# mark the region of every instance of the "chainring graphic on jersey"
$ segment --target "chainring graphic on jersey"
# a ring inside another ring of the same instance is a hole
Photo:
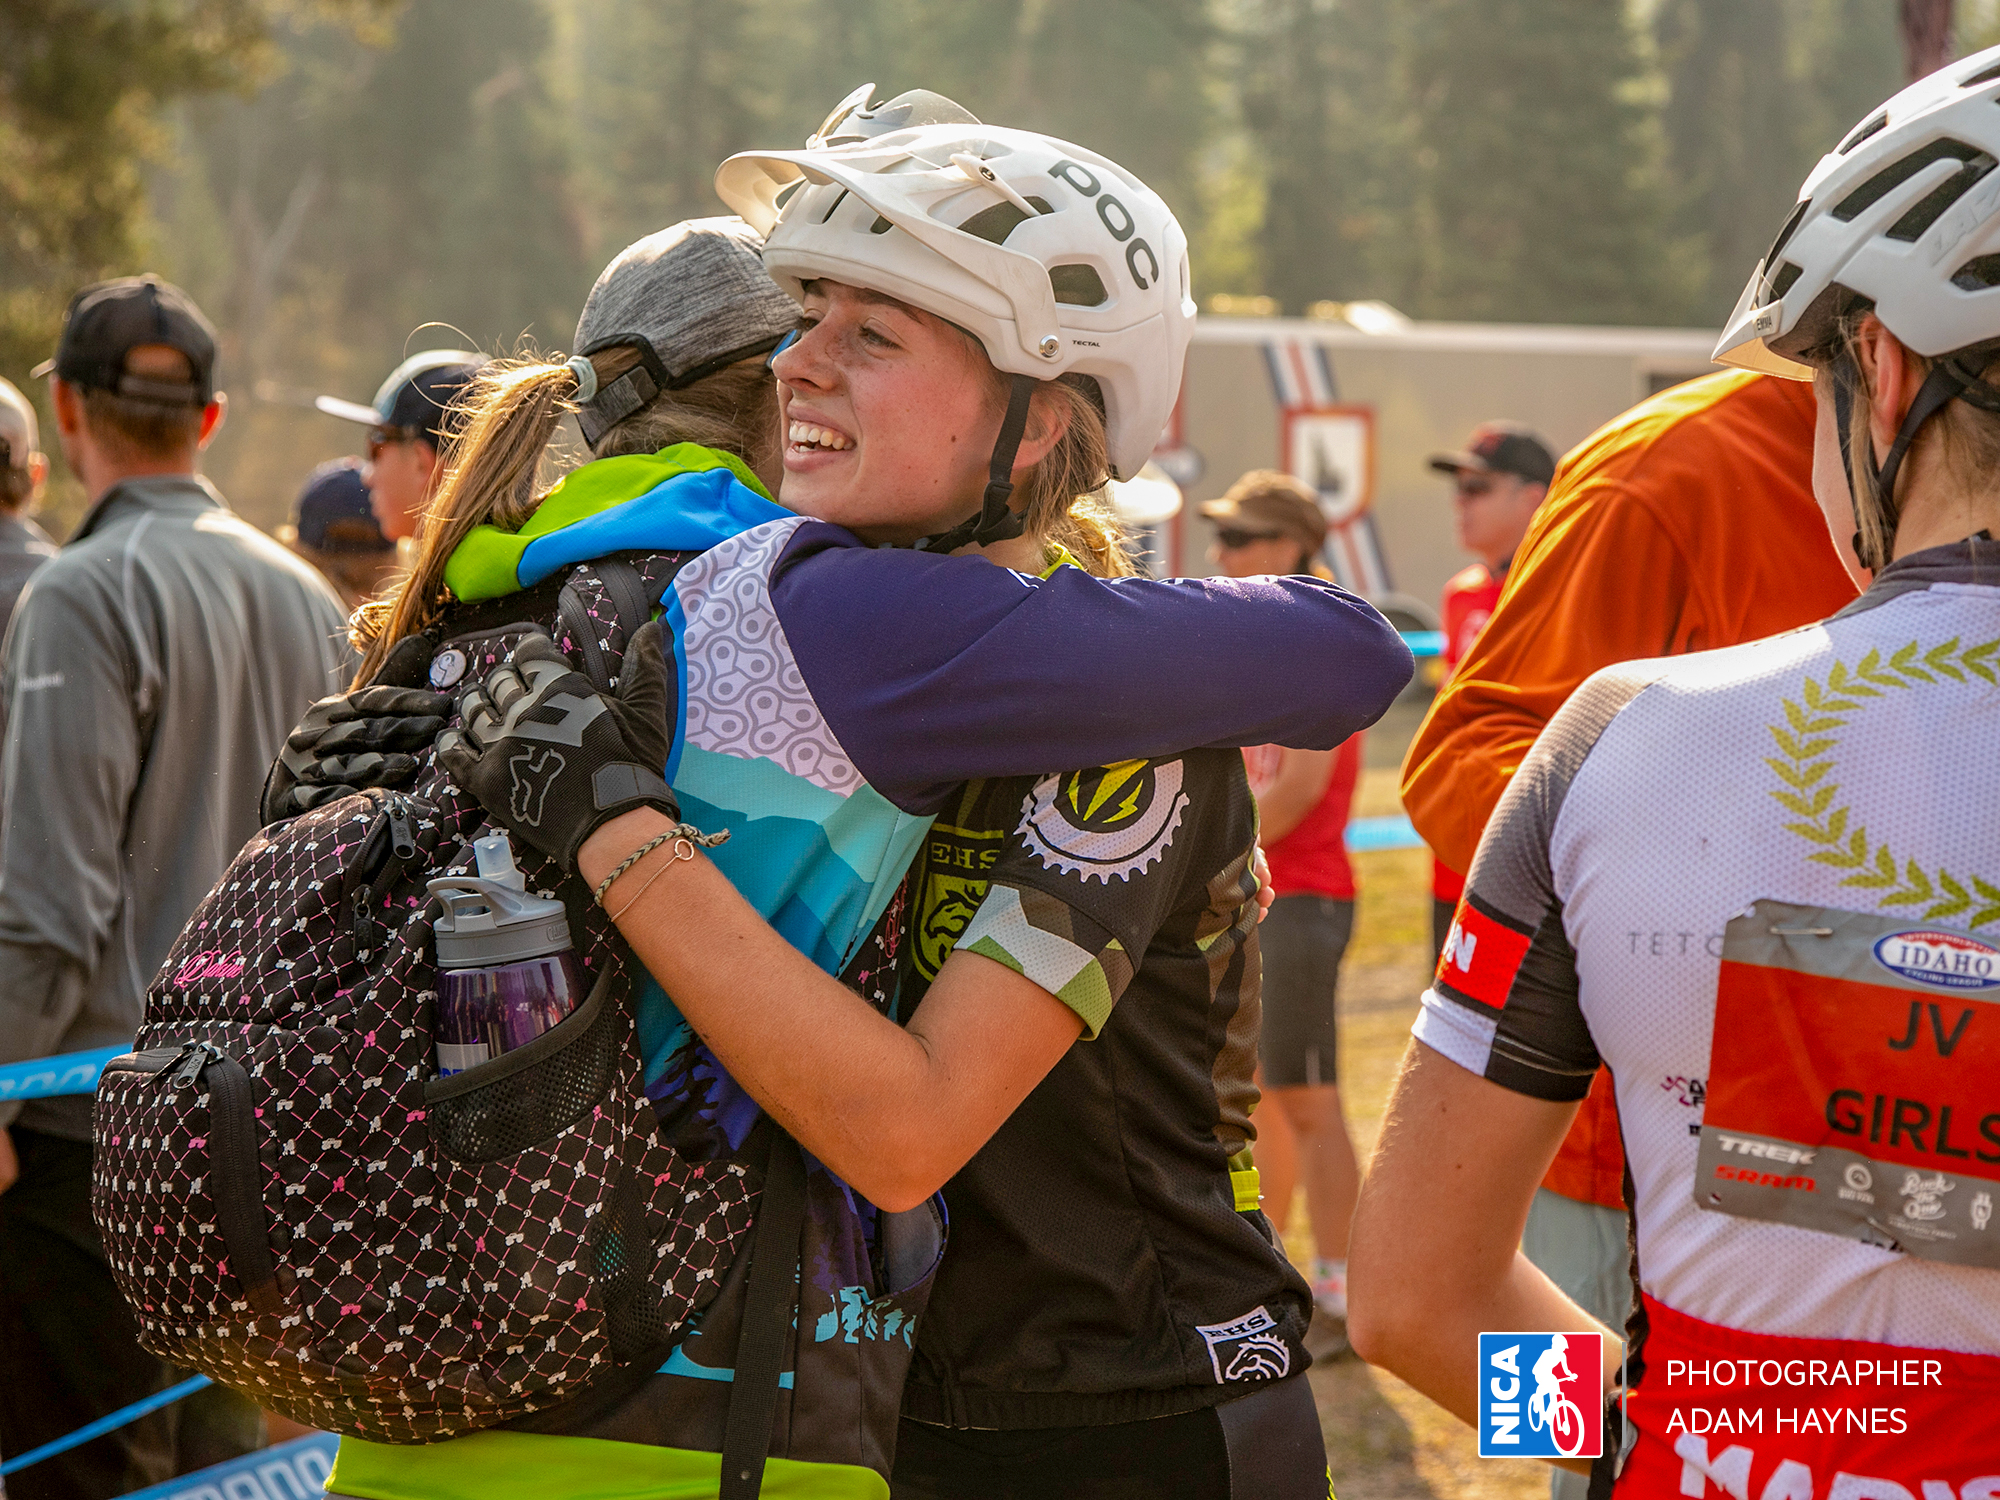
[[[1783,824],[1786,830],[1824,847],[1808,856],[1811,861],[1853,871],[1840,884],[1882,892],[1874,898],[1878,907],[1912,906],[1920,919],[1959,918],[1972,930],[2000,919],[2000,883],[1973,873],[1963,881],[1944,868],[1928,871],[1912,857],[1899,862],[1885,841],[1871,841],[1865,825],[1851,825],[1854,809],[1848,804],[1835,805],[1841,786],[1828,778],[1837,773],[1835,733],[1870,700],[1886,698],[1888,690],[1906,691],[1979,678],[1990,687],[2000,684],[2000,638],[1961,649],[1959,636],[1927,648],[1914,639],[1885,658],[1872,648],[1851,668],[1835,660],[1822,683],[1805,677],[1800,700],[1782,699],[1787,723],[1767,726],[1781,755],[1765,761],[1786,787],[1769,795],[1804,821]]]
[[[1183,763],[1136,760],[1041,778],[1024,801],[1018,831],[1045,868],[1107,883],[1141,873],[1160,858],[1169,847],[1190,799],[1182,790]]]

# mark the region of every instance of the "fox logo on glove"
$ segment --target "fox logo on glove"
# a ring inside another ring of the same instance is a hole
[[[530,827],[539,827],[549,790],[566,763],[562,754],[554,749],[530,749],[510,757],[508,764],[511,776],[510,810],[514,818]]]

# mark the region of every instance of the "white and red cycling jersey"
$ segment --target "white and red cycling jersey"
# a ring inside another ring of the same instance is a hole
[[[1638,1432],[1618,1493],[1751,1500],[2000,1500],[2000,919],[2000,544],[1982,536],[1894,562],[1856,603],[1822,624],[1736,648],[1610,668],[1589,679],[1542,734],[1490,820],[1414,1035],[1445,1057],[1511,1090],[1555,1101],[1583,1099],[1600,1059],[1612,1071],[1630,1174],[1639,1290],[1630,1417]]]

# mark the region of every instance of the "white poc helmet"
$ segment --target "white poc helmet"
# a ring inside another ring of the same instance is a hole
[[[1172,412],[1194,319],[1186,236],[1167,205],[1138,179],[1098,154],[1038,133],[987,126],[948,101],[921,91],[869,108],[870,85],[849,96],[803,150],[739,153],[722,164],[715,181],[721,198],[766,237],[764,264],[781,286],[802,299],[802,282],[822,277],[886,293],[962,326],[979,339],[996,369],[1038,382],[1074,373],[1095,378],[1105,407],[1110,460],[1116,477],[1131,477],[1145,463]]]
[[[1713,355],[1718,362],[1806,380],[1838,319],[1858,298],[1871,300],[1881,321],[1908,349],[1933,358],[2000,336],[2000,108],[2000,47],[1943,68],[1898,93],[1818,163],[1801,189],[1799,201],[1746,288]]]
[[[1879,466],[1865,446],[1868,500],[1883,522],[1878,535],[1861,525],[1862,494],[1855,494],[1855,551],[1871,569],[1885,565],[1899,510],[1895,489],[1899,468],[1921,426],[1955,398],[2000,413],[2000,392],[1979,378],[1991,352],[2000,350],[2000,78],[2000,46],[1944,67],[1895,95],[1818,163],[1803,185],[1798,203],[1748,283],[1714,353],[1717,362],[1808,380],[1817,366],[1829,366],[1843,432],[1859,378],[1835,346],[1841,317],[1867,306],[1906,348],[1937,361],[1913,401],[1896,439]]]

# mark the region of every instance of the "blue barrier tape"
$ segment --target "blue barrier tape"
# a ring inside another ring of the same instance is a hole
[[[196,1392],[212,1383],[208,1376],[194,1376],[187,1380],[102,1417],[60,1438],[0,1463],[0,1476],[15,1472],[67,1451],[139,1419]]]
[[[1406,631],[1399,634],[1414,656],[1419,658],[1436,657],[1443,655],[1445,637],[1442,631]]]
[[[322,1496],[340,1441],[333,1433],[315,1433],[230,1460],[127,1495],[120,1500],[219,1500],[302,1500]]]
[[[58,1096],[94,1093],[104,1063],[131,1050],[123,1045],[13,1063],[0,1067],[0,1102],[11,1102]]]
[[[1425,847],[1407,816],[1396,815],[1352,820],[1346,829],[1345,842],[1350,852],[1373,852]]]

